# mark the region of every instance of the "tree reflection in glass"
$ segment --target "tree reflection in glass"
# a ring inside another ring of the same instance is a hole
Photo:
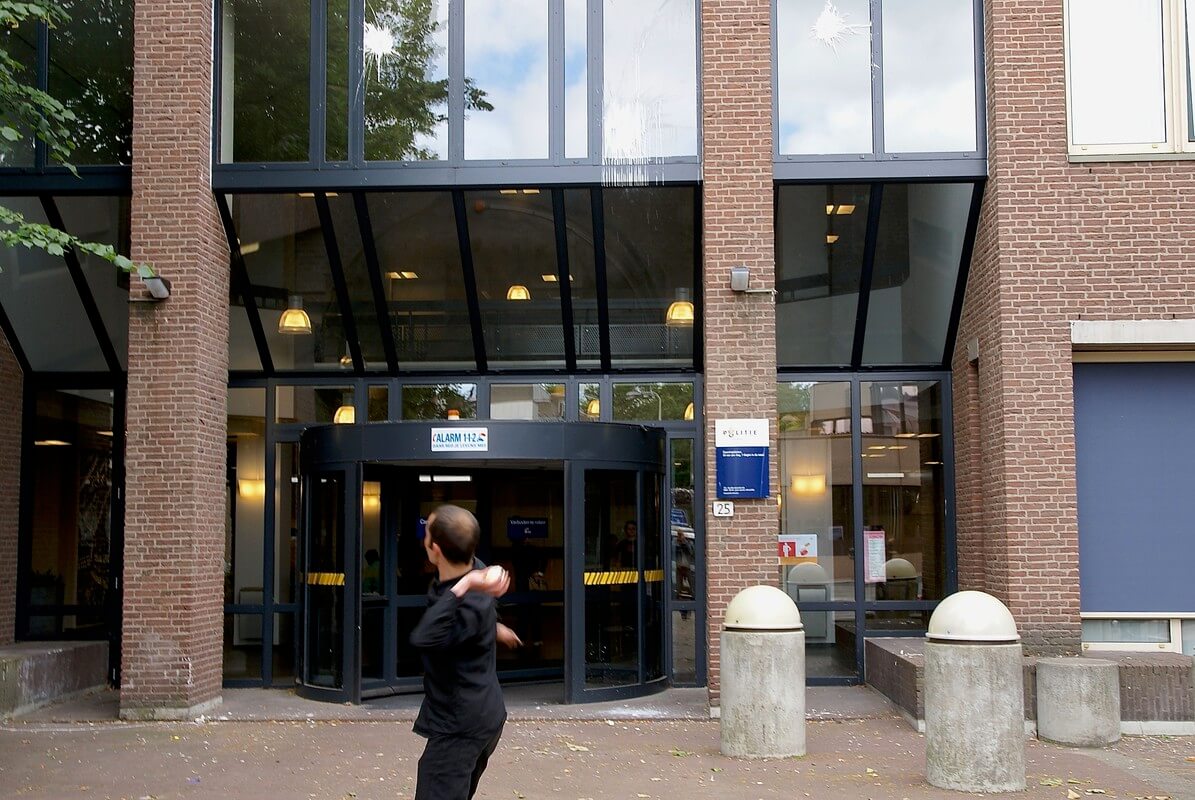
[[[446,0],[371,0],[367,3],[363,34],[365,65],[362,81],[365,97],[365,156],[367,160],[443,160],[447,158],[448,84],[447,68],[448,4]],[[489,111],[494,109],[473,79],[465,78],[465,106],[466,110]],[[336,70],[331,62],[334,53],[329,51],[329,74],[345,74],[345,70]]]

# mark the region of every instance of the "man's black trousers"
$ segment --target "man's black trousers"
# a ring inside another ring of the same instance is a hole
[[[429,737],[423,754],[419,760],[415,800],[472,800],[481,777],[501,737],[502,727],[489,738],[473,738],[445,735],[437,735]]]

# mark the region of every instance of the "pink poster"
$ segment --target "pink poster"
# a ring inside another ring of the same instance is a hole
[[[865,583],[883,583],[886,579],[886,533],[882,530],[869,530],[864,532],[865,546]]]

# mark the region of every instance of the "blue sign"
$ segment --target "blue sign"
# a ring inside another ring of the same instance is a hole
[[[688,526],[687,514],[684,509],[673,507],[670,513],[670,525],[675,526]]]
[[[715,420],[715,439],[716,497],[728,499],[747,498],[765,498],[769,496],[769,437],[767,420],[734,419],[730,420]]]
[[[507,523],[507,534],[510,541],[514,542],[529,539],[547,539],[549,535],[549,521],[545,518],[534,518],[510,517]]]

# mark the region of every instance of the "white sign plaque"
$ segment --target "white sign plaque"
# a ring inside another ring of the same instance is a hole
[[[734,513],[734,503],[731,501],[718,500],[713,503],[713,515],[716,517],[733,517]]]
[[[483,452],[488,451],[488,428],[482,427],[438,427],[431,430],[431,452]]]

